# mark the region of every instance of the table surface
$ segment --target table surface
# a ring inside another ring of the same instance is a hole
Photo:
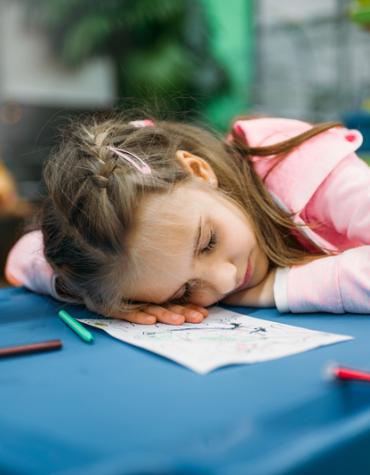
[[[91,475],[156,474],[269,475],[327,473],[329,469],[336,474],[359,473],[370,461],[370,384],[329,382],[323,376],[323,369],[329,361],[337,361],[346,366],[370,370],[370,315],[331,315],[327,314],[281,315],[274,309],[233,308],[238,311],[257,317],[312,329],[350,335],[355,339],[267,362],[250,365],[232,365],[201,376],[169,360],[114,339],[97,329],[91,329],[95,337],[94,344],[83,343],[56,315],[59,308],[65,308],[74,316],[86,317],[94,315],[81,307],[65,305],[52,299],[20,289],[11,288],[0,290],[0,346],[59,338],[63,340],[63,350],[0,359],[0,474],[87,474]]]

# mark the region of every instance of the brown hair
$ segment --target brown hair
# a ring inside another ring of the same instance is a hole
[[[191,176],[175,157],[176,150],[186,150],[205,159],[213,168],[219,183],[218,190],[240,207],[251,218],[258,243],[267,256],[272,266],[291,266],[323,255],[324,251],[311,243],[316,252],[310,254],[296,237],[300,227],[293,223],[291,216],[277,206],[254,169],[247,155],[272,156],[278,161],[304,141],[330,128],[342,125],[333,122],[314,126],[306,132],[284,142],[267,147],[250,148],[232,131],[234,140],[230,143],[218,134],[206,128],[178,122],[156,120],[153,127],[136,128],[120,115],[100,120],[94,116],[82,121],[72,123],[64,132],[61,142],[44,168],[44,177],[48,193],[41,214],[41,225],[44,241],[46,258],[57,274],[57,290],[64,297],[106,315],[146,307],[144,303],[132,302],[124,294],[124,281],[129,282],[131,272],[135,272],[135,264],[129,241],[136,224],[136,217],[141,198],[149,193],[167,193],[174,185],[191,180]],[[141,157],[151,168],[152,175],[144,175],[121,160],[108,149],[109,145],[123,148]]]

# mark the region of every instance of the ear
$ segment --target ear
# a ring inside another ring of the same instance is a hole
[[[198,156],[186,151],[182,150],[178,150],[176,153],[176,159],[180,161],[186,170],[197,178],[207,182],[213,187],[218,187],[218,181],[213,169],[205,160]]]

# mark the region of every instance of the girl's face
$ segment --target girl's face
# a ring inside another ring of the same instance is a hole
[[[191,166],[191,172],[197,177],[192,182],[175,187],[168,195],[152,195],[144,198],[137,228],[132,239],[132,244],[137,263],[138,274],[132,282],[131,299],[138,301],[162,304],[173,302],[183,303],[188,302],[203,306],[209,306],[221,300],[230,293],[255,286],[261,282],[268,272],[268,259],[259,247],[248,219],[238,206],[216,191],[217,183],[212,170],[202,171],[202,176],[198,175],[199,168]]]

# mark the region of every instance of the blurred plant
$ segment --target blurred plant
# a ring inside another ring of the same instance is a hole
[[[370,31],[370,0],[357,0],[352,3],[350,10],[350,17],[353,21],[357,23],[362,27]]]
[[[189,115],[201,109],[216,95],[229,89],[229,82],[226,70],[212,55],[210,49],[210,31],[200,0],[24,0],[28,8],[27,21],[29,25],[41,27],[49,33],[51,43],[58,59],[70,67],[77,67],[93,57],[104,55],[113,58],[116,71],[119,104],[125,103],[125,98],[137,99],[153,107],[164,107],[168,111],[189,111]]]

